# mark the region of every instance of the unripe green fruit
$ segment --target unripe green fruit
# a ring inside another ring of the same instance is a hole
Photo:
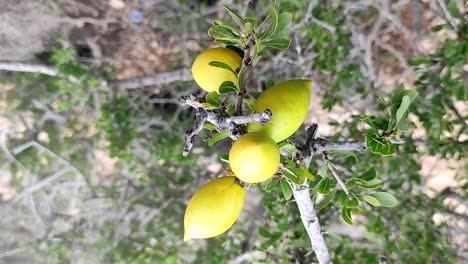
[[[219,92],[219,88],[222,83],[226,81],[232,81],[237,87],[237,78],[234,73],[226,69],[221,68],[209,65],[210,61],[217,61],[222,62],[230,66],[234,71],[241,66],[242,58],[235,52],[228,48],[223,48],[211,48],[206,50],[197,56],[193,63],[191,71],[195,82],[204,90],[208,92],[212,92],[214,91]]]
[[[262,112],[266,109],[272,110],[273,116],[265,126],[263,126],[259,123],[250,123],[247,127],[248,132],[261,132],[271,137],[275,142],[279,142],[289,137],[294,134],[303,122],[307,114],[309,106],[311,80],[304,80],[296,79],[282,82],[263,92],[254,104],[253,110],[257,112]]]
[[[213,180],[202,186],[192,197],[187,206],[184,217],[184,241],[202,238],[208,238],[220,235],[230,228],[236,221],[243,207],[245,195],[245,190],[237,181],[236,177],[230,176],[224,176]]]
[[[232,170],[237,177],[241,180],[248,183],[256,183],[264,181],[270,178],[276,171],[279,165],[280,159],[280,153],[277,144],[269,137],[261,133],[248,133],[243,135],[237,140],[233,144],[229,153],[229,163]]]

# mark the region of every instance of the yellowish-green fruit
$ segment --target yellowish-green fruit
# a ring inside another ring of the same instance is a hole
[[[202,186],[193,196],[189,202],[184,215],[184,241],[202,238],[208,238],[220,235],[230,228],[234,224],[240,213],[244,204],[245,190],[237,181],[236,177],[232,176],[225,176],[213,180]]]
[[[214,91],[219,92],[219,88],[222,83],[226,81],[232,81],[237,87],[237,77],[230,70],[208,65],[212,61],[218,61],[229,65],[234,71],[240,67],[242,59],[236,52],[228,48],[210,48],[199,54],[193,63],[191,71],[195,82],[204,90],[208,92]]]
[[[269,137],[261,133],[248,133],[241,136],[232,146],[229,153],[229,162],[231,169],[238,178],[243,181],[249,183],[256,183],[264,181],[270,178],[276,171],[279,165],[280,159],[280,153],[277,144]]]
[[[289,137],[294,134],[303,122],[307,114],[309,106],[311,81],[307,80],[296,79],[282,82],[272,87],[260,95],[253,107],[254,111],[261,112],[269,108],[274,115],[264,127],[259,123],[250,123],[247,127],[248,132],[261,132],[271,137],[275,142],[279,142]]]

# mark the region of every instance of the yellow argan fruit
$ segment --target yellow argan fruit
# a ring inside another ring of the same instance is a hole
[[[242,59],[236,52],[228,48],[210,48],[199,54],[193,63],[191,71],[195,82],[204,90],[208,92],[214,91],[219,92],[219,88],[222,83],[226,81],[232,81],[237,87],[237,78],[234,73],[229,70],[209,65],[210,61],[218,61],[229,65],[234,71],[240,67]]]
[[[280,154],[278,146],[270,137],[260,133],[248,133],[241,136],[232,146],[229,153],[229,162],[231,169],[238,178],[243,181],[249,183],[256,183],[264,181],[270,178],[276,171],[279,165],[280,159]]]
[[[263,126],[259,123],[250,123],[247,127],[248,132],[261,132],[271,137],[275,142],[279,142],[289,137],[296,132],[305,119],[309,107],[311,80],[306,80],[296,79],[282,82],[263,92],[254,104],[253,109],[257,112],[262,112],[266,109],[270,109],[273,114],[273,116],[265,126]]]
[[[245,190],[240,184],[234,176],[224,176],[213,180],[202,186],[192,197],[187,206],[184,217],[184,242],[193,239],[208,238],[220,235],[230,228],[234,224],[240,213],[244,204]]]

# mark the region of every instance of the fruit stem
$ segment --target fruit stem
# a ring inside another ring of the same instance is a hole
[[[241,181],[241,180],[236,177],[235,179],[235,183],[239,184],[242,188],[244,187],[245,183]]]

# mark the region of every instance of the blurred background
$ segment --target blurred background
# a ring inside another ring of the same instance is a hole
[[[271,1],[201,0],[197,1],[173,0],[0,0],[0,263],[313,263],[315,258],[294,201],[284,199],[278,186],[268,193],[259,186],[248,188],[245,207],[240,219],[228,232],[216,238],[183,243],[183,214],[188,200],[195,190],[210,179],[223,175],[228,166],[218,156],[227,153],[232,142],[226,139],[209,149],[203,141],[209,134],[201,134],[188,158],[181,156],[185,131],[191,128],[195,112],[180,105],[177,98],[192,93],[205,96],[191,79],[190,66],[197,54],[214,44],[206,32],[214,20],[230,21],[224,4],[244,15],[261,19]],[[247,79],[247,89],[262,91],[268,79],[277,82],[292,78],[308,78],[313,80],[310,111],[303,128],[295,135],[298,142],[304,139],[305,127],[317,122],[318,136],[338,140],[363,140],[365,124],[359,120],[361,115],[381,115],[390,93],[400,86],[418,90],[419,96],[410,108],[409,129],[402,137],[406,140],[392,157],[383,157],[367,153],[357,153],[355,157],[335,157],[334,162],[344,180],[359,175],[374,165],[383,190],[391,193],[400,201],[396,208],[362,207],[350,227],[341,221],[337,203],[326,203],[320,194],[315,199],[326,241],[335,263],[376,263],[385,259],[390,263],[464,263],[468,262],[467,215],[467,103],[468,61],[466,4],[463,0],[337,1],[278,1],[276,6],[280,12],[290,12],[293,18],[290,27],[292,44],[287,51],[267,50]],[[320,166],[313,161],[309,170],[315,175]]]

